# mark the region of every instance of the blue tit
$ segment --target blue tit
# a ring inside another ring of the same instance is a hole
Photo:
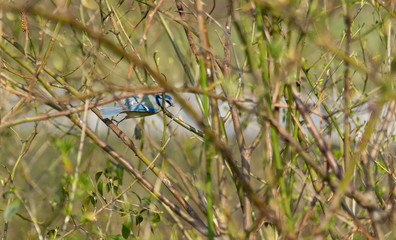
[[[125,99],[125,103],[122,105],[112,107],[108,107],[100,109],[102,117],[107,117],[123,113],[127,114],[126,118],[132,118],[143,117],[155,114],[161,111],[163,102],[163,94],[148,94],[141,97],[137,96],[130,97]],[[173,101],[170,96],[165,94],[165,108],[173,106]]]

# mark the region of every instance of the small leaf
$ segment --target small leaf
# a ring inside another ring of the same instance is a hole
[[[137,217],[136,215],[136,225],[139,225],[143,220],[143,216],[142,215],[138,215]]]
[[[115,169],[116,178],[121,186],[122,184],[124,169],[121,165],[119,166]]]
[[[47,237],[48,235],[49,239],[55,239],[56,233],[56,229],[52,229],[47,232]]]
[[[100,171],[96,173],[95,176],[95,181],[97,182],[99,178],[100,178],[103,173],[104,172]]]
[[[133,211],[131,212],[136,215],[137,213],[138,215],[139,210],[138,212],[138,208],[134,208],[129,211]]]
[[[256,85],[252,83],[248,83],[249,88],[250,86],[251,91],[254,91],[255,90],[257,86]]]
[[[97,199],[97,197],[95,196],[97,196],[95,192],[93,192],[92,195],[90,195],[91,204],[95,207],[96,207]]]
[[[157,213],[155,213],[152,217],[152,221],[153,223],[157,223],[160,222],[160,215]]]
[[[20,205],[20,201],[17,199],[14,200],[14,201],[9,204],[6,208],[4,212],[4,218],[5,220],[9,220],[11,218],[16,214],[18,210]]]
[[[130,236],[132,224],[132,217],[129,215],[127,219],[125,221],[122,226],[122,236],[126,239]]]
[[[122,240],[123,238],[119,235],[110,235],[110,237],[109,235],[110,239],[117,240]]]
[[[150,197],[145,197],[142,199],[147,205],[147,206],[151,204],[151,197],[149,196]]]
[[[136,125],[134,130],[135,138],[138,140],[142,139],[142,133],[141,129],[137,126]]]
[[[139,204],[143,203],[142,202],[141,198],[140,197],[136,192],[132,192],[138,199],[139,200]]]
[[[129,237],[130,233],[130,228],[126,226],[123,224],[122,227],[122,235],[124,239],[127,239]]]
[[[118,195],[120,194],[118,185],[114,185],[113,189],[115,194]]]
[[[103,180],[102,180],[100,181],[99,181],[97,185],[97,189],[100,195],[103,196]]]

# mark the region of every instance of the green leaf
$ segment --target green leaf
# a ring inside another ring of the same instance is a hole
[[[14,200],[14,201],[9,204],[6,208],[4,212],[4,218],[6,221],[10,219],[16,214],[18,210],[20,205],[20,201],[17,199]]]
[[[130,236],[132,224],[132,217],[129,215],[125,221],[122,226],[122,236],[126,239]]]
[[[47,232],[47,237],[48,235],[49,239],[55,239],[56,235],[56,229],[52,229]]]
[[[118,195],[120,194],[118,185],[114,185],[113,188],[115,194]]]
[[[138,215],[137,217],[136,215],[136,225],[139,225],[143,220],[143,216],[142,215]]]
[[[151,204],[151,196],[147,197],[145,197],[142,199],[147,205],[147,206]]]
[[[103,180],[102,180],[100,181],[99,181],[97,185],[97,189],[100,195],[103,196]]]
[[[97,196],[95,192],[93,192],[92,195],[90,195],[91,204],[95,207],[96,207],[97,200]]]
[[[124,169],[121,165],[119,166],[115,169],[116,178],[121,186],[122,184]]]
[[[160,222],[160,215],[157,213],[155,213],[152,217],[152,221],[153,223],[157,223]]]
[[[123,238],[119,235],[110,235],[110,237],[109,235],[110,239],[117,240],[122,240]]]
[[[95,181],[97,182],[99,178],[100,178],[103,173],[104,172],[100,171],[96,173],[95,176]]]
[[[130,231],[131,231],[129,227],[128,227],[123,224],[122,227],[122,235],[124,239],[127,239],[129,237],[130,233]]]
[[[134,130],[135,139],[138,140],[142,139],[142,137],[143,135],[141,130],[137,125]]]
[[[106,191],[109,192],[110,192],[111,188],[111,183],[108,182],[106,185]]]
[[[143,203],[142,202],[142,199],[141,198],[136,192],[132,192],[138,199],[139,200],[139,204]]]

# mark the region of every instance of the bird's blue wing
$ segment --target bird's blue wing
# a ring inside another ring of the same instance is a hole
[[[125,101],[125,105],[130,107],[131,106],[139,104],[140,100],[138,96],[131,96],[133,97],[126,98]]]
[[[135,105],[129,106],[128,110],[126,111],[146,112],[150,110],[144,105],[142,104],[137,104]]]
[[[122,113],[125,113],[129,116],[127,117],[133,118],[142,117],[152,115],[156,113],[157,113],[157,109],[151,108],[148,107],[143,104],[138,104],[129,107],[129,110],[122,111]]]

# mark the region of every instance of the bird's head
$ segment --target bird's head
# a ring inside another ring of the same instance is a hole
[[[165,108],[168,108],[174,105],[173,102],[173,100],[169,95],[165,94]],[[156,101],[158,105],[162,107],[163,101],[163,94],[156,94]]]

